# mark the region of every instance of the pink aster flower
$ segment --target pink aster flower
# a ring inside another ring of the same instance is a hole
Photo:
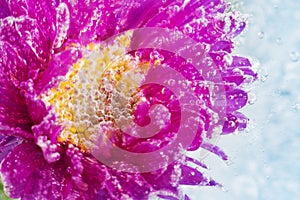
[[[247,105],[247,94],[244,90],[244,86],[256,79],[256,75],[251,69],[251,64],[247,58],[232,56],[233,40],[245,27],[245,23],[239,15],[227,9],[227,4],[222,0],[201,0],[184,2],[183,0],[127,0],[123,1],[109,0],[74,1],[62,0],[41,1],[37,0],[6,1],[0,0],[0,15],[0,143],[1,175],[6,193],[12,198],[31,199],[147,199],[154,196],[166,199],[190,199],[180,191],[180,185],[213,186],[220,185],[202,174],[206,167],[198,158],[189,157],[188,152],[204,149],[217,155],[224,160],[228,158],[214,143],[219,135],[227,134],[244,129],[248,119],[237,110]]]

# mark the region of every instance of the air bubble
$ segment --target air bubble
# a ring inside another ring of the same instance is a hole
[[[300,60],[299,59],[300,56],[298,51],[292,51],[289,55],[292,62],[296,62]]]
[[[257,99],[255,94],[251,93],[249,93],[248,96],[248,103],[251,105],[253,105]]]
[[[282,45],[282,39],[283,38],[279,37],[277,38],[276,39],[276,44],[281,45]]]
[[[223,59],[228,66],[230,66],[231,65],[233,61],[233,57],[229,54],[226,54],[223,58]]]
[[[265,34],[264,33],[263,31],[259,31],[261,32],[257,32],[259,33],[257,34],[259,39],[263,39]]]
[[[137,51],[136,50],[135,55],[137,58],[141,58],[142,57],[142,53],[139,51]]]
[[[292,106],[293,111],[297,111],[296,112],[300,111],[300,103],[297,103]]]
[[[164,60],[164,56],[159,53],[158,51],[154,50],[154,51],[150,53],[150,57],[152,61],[153,60],[156,61],[154,60],[163,61]]]
[[[15,36],[10,36],[10,42],[12,42],[12,43],[16,41],[16,40]]]
[[[184,30],[183,31],[185,34],[189,34],[193,32],[193,27],[188,24],[187,23],[184,27]]]
[[[168,85],[173,86],[175,84],[175,80],[173,79],[169,79],[168,81]]]

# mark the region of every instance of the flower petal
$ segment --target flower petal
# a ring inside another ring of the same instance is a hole
[[[3,161],[0,168],[3,177],[3,181],[5,186],[5,190],[7,190],[10,195],[10,197],[14,198],[18,198],[22,196],[25,188],[28,183],[28,178],[33,172],[37,170],[37,168],[43,164],[43,158],[41,152],[37,151],[37,147],[34,143],[26,142],[19,145],[13,149]]]
[[[27,67],[32,69],[37,67],[42,68],[40,67],[48,61],[48,57],[50,53],[49,49],[50,49],[49,41],[47,40],[38,27],[36,21],[30,18],[26,17],[22,17],[16,18],[12,17],[8,17],[0,20],[0,40],[8,42],[13,46],[18,53],[19,56],[26,60]]]
[[[55,36],[55,14],[56,12],[55,7],[58,6],[58,2],[55,0],[48,1],[36,0],[20,0],[16,1],[8,1],[8,4],[7,2],[9,8],[12,13],[11,15],[15,17],[23,16],[27,16],[33,19],[35,19],[39,27],[43,32],[45,36],[49,37],[50,41],[54,41],[53,40]]]
[[[230,111],[234,111],[239,109],[245,106],[248,100],[248,96],[246,92],[242,90],[238,89],[234,89],[226,92],[227,100],[227,110]]]
[[[4,18],[10,15],[11,15],[11,13],[7,4],[6,0],[0,0],[0,6],[1,4],[0,9],[0,18]]]
[[[19,144],[22,140],[13,136],[10,136],[0,135],[0,163],[4,157],[5,158],[10,151]]]
[[[79,50],[75,48],[71,48],[69,49],[53,55],[52,56],[51,60],[50,60],[46,69],[39,78],[37,82],[34,87],[38,95],[52,88],[57,85],[59,81],[58,78],[61,76],[65,76],[70,69],[72,69],[73,65],[77,62],[80,57],[81,59],[81,54]]]
[[[19,88],[18,89],[19,84],[18,80],[27,79],[26,70],[26,62],[22,58],[18,56],[18,52],[14,50],[12,46],[6,42],[0,41],[0,53],[2,56],[0,59],[0,93],[1,97],[0,102],[0,126],[18,127],[25,130],[29,130],[32,122],[29,116],[24,95],[23,97]]]

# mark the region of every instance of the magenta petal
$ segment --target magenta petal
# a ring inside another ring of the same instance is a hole
[[[192,143],[188,148],[188,151],[193,151],[197,150],[200,146],[203,140],[202,136],[203,132],[203,130],[201,126],[199,126],[195,137]]]
[[[244,130],[247,126],[248,120],[248,118],[242,114],[238,112],[233,112],[235,113],[231,113],[227,114],[223,127],[222,132],[222,134],[227,134],[231,133],[235,131],[240,131]]]
[[[105,1],[95,0],[97,1],[79,1],[76,3],[69,1],[65,0],[63,1],[67,6],[70,13],[70,28],[68,32],[68,38],[73,39],[80,41],[80,43],[86,44],[94,40],[96,37],[101,40],[105,37],[114,35],[116,27],[115,21],[109,21],[109,19],[115,19],[113,12],[113,6],[115,2]],[[97,28],[99,32],[95,32]]]
[[[72,48],[71,49],[52,55],[52,59],[51,60],[48,64],[47,69],[43,72],[41,76],[38,80],[35,86],[34,86],[37,93],[38,94],[39,94],[46,91],[51,88],[58,85],[59,80],[57,79],[58,77],[66,75],[69,70],[73,67],[73,64],[75,64],[81,56],[80,50]]]
[[[35,20],[27,17],[13,18],[15,17],[8,17],[4,19],[0,19],[0,40],[5,41],[10,43],[18,53],[19,56],[26,60],[28,68],[36,68],[37,64],[41,69],[41,65],[47,62],[50,52],[50,48],[49,43],[38,27]]]
[[[1,94],[0,103],[0,110],[3,112],[0,112],[0,124],[5,125],[12,127],[19,127],[28,131],[32,122],[29,116],[26,104],[25,98],[21,95],[19,87],[19,80],[26,79],[26,68],[25,61],[19,57],[17,52],[13,48],[13,47],[6,42],[0,42],[1,47],[0,50],[0,55],[3,55],[0,59],[0,96]]]
[[[18,17],[23,15],[27,15],[28,13],[28,9],[27,0],[10,1],[9,0],[7,1],[11,12],[14,17]]]
[[[236,67],[247,66],[251,66],[251,64],[249,60],[249,59],[242,57],[237,56],[233,56],[232,58],[233,60],[231,66],[232,67]]]
[[[9,193],[11,198],[18,198],[22,196],[25,188],[28,183],[28,178],[32,173],[36,171],[38,167],[42,165],[44,161],[42,155],[35,144],[30,142],[26,142],[21,144],[13,149],[3,161],[0,169],[3,176],[3,180],[5,188]]]
[[[213,153],[218,156],[224,160],[228,160],[228,157],[219,147],[212,144],[203,142],[201,145],[202,148],[207,150]]]
[[[197,169],[184,165],[182,165],[181,168],[181,173],[180,184],[185,185],[198,185],[202,183],[205,179],[201,172],[200,173]]]
[[[147,24],[147,26],[152,26],[154,21],[157,25],[157,23],[162,21],[157,21],[157,17],[161,19],[161,15],[163,15],[167,14],[164,9],[169,6],[174,5],[180,5],[184,2],[183,1],[179,1],[165,0],[166,1],[160,0],[155,1],[149,0],[144,0],[143,2],[139,2],[138,5],[128,3],[126,6],[126,4],[121,8],[119,13],[118,14],[118,18],[122,18],[126,19],[125,26],[127,28],[141,27]],[[165,17],[164,19],[168,18]]]
[[[114,197],[116,199],[122,199],[125,197],[122,195],[126,194],[133,198],[134,199],[138,200],[139,199],[145,199],[150,192],[151,188],[151,185],[145,181],[144,177],[140,174],[136,173],[131,174],[131,173],[118,172],[114,170],[113,170],[111,171],[110,172],[110,176],[106,182],[105,183],[106,186],[110,195]]]
[[[248,96],[246,92],[242,90],[238,89],[234,89],[236,90],[231,90],[226,92],[227,100],[227,110],[230,111],[234,111],[239,109],[245,106],[248,100]]]
[[[188,195],[185,195],[184,200],[191,200]]]
[[[44,35],[50,39],[50,41],[53,41],[55,34],[55,16],[56,12],[55,7],[57,6],[57,2],[56,0],[50,1],[36,0],[20,0],[18,1],[8,1],[8,5],[13,16],[16,17],[23,16],[27,16],[31,18],[36,20],[37,23],[39,28],[43,31]]]
[[[2,159],[6,157],[10,151],[14,148],[19,144],[20,144],[22,140],[13,136],[0,135],[0,161],[1,163]]]
[[[7,4],[6,0],[0,0],[0,18],[4,18],[10,15],[11,15],[11,13]]]
[[[179,185],[179,183],[178,182],[174,182],[174,185],[171,179],[176,177],[177,176],[178,176],[179,171],[177,170],[175,170],[175,164],[177,168],[178,166],[178,165],[174,163],[172,164],[171,164],[165,169],[158,170],[154,172],[146,173],[143,174],[143,176],[148,183],[152,185],[152,187],[156,190],[167,190],[172,191],[175,193],[177,192],[177,188]]]
[[[231,49],[233,48],[233,43],[229,41],[219,41],[215,43],[211,48],[212,51],[225,51],[229,53],[231,53]]]
[[[65,172],[64,166],[58,164],[53,166],[45,165],[40,166],[31,176],[27,181],[24,191],[22,195],[22,200],[43,199],[59,200],[62,198],[61,194],[61,190],[62,184],[64,177],[63,175]]]
[[[58,5],[59,0],[51,0],[47,1],[41,0],[27,0],[28,2],[29,10],[28,12],[29,16],[35,19],[39,27],[43,32],[47,39],[48,40],[52,42],[54,40],[56,28],[55,29],[56,22],[55,24],[56,18],[56,8]],[[49,44],[50,47],[53,44]]]

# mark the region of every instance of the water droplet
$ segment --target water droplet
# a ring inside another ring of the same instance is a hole
[[[279,37],[277,38],[276,39],[276,44],[281,45],[282,45],[282,39],[283,38]]]
[[[11,35],[13,36],[10,36],[10,40],[11,42],[15,42],[16,39],[15,36]]]
[[[300,104],[298,103],[297,103],[292,106],[292,110],[296,112],[300,111]]]
[[[261,32],[257,32],[259,33],[257,34],[259,39],[263,39],[264,37],[264,32],[263,31],[259,31]]]
[[[229,54],[226,54],[223,58],[227,65],[230,66],[231,65],[233,61],[233,57]]]
[[[248,103],[251,105],[253,105],[257,99],[255,94],[251,93],[249,93],[248,96]]]
[[[187,23],[184,27],[184,30],[183,31],[185,34],[189,34],[193,32],[193,27],[188,24]]]
[[[293,51],[289,54],[291,61],[296,62],[298,61],[300,56],[298,51]]]
[[[137,51],[136,50],[135,55],[137,58],[141,58],[142,57],[142,53],[139,51]]]
[[[259,80],[261,80],[262,82],[266,81],[266,80],[268,76],[268,71],[267,73],[266,69],[260,69],[258,72],[259,78],[258,76]]]

